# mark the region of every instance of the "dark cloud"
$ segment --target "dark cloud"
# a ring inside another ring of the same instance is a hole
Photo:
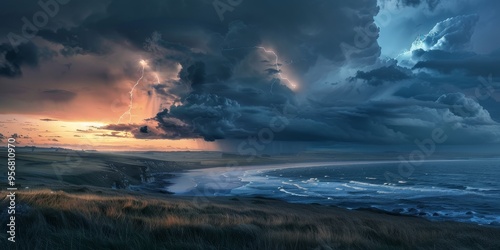
[[[139,132],[142,133],[148,133],[149,131],[148,130],[148,126],[143,126],[139,128]]]
[[[146,0],[140,3],[130,0],[72,2],[60,7],[60,11],[44,27],[38,27],[35,39],[27,39],[38,49],[37,60],[44,65],[44,70],[39,72],[28,69],[29,63],[8,64],[3,75],[25,76],[19,80],[25,88],[17,87],[9,92],[22,92],[30,101],[18,99],[23,105],[11,103],[10,111],[34,114],[43,111],[39,101],[68,102],[78,96],[78,100],[91,99],[104,110],[109,108],[109,99],[121,99],[120,95],[127,92],[126,82],[137,80],[137,59],[148,58],[151,69],[167,74],[182,66],[179,82],[166,79],[154,87],[168,108],[194,91],[203,93],[217,87],[214,94],[236,100],[244,105],[268,98],[269,88],[278,95],[272,96],[273,102],[282,102],[291,95],[280,88],[286,88],[278,73],[293,73],[299,79],[319,64],[318,60],[338,67],[348,63],[359,65],[375,62],[381,53],[377,41],[378,28],[374,24],[373,17],[378,11],[376,0],[331,1],[323,0],[306,1],[296,0],[288,1],[285,5],[278,1],[245,1],[231,12],[221,21],[211,1]],[[5,34],[12,32],[22,36],[23,16],[30,17],[42,9],[36,4],[8,3],[8,15],[1,15],[0,20],[9,25],[0,29]],[[108,117],[87,108],[79,108],[75,105],[68,107],[74,110],[72,116],[83,114],[104,119]],[[356,40],[363,40],[363,45],[347,58],[343,50],[344,45],[356,46]],[[72,92],[51,92],[33,93],[42,89],[64,90]],[[2,98],[7,104],[10,93],[0,89],[6,98]],[[304,81],[303,88],[307,89],[311,83]],[[274,52],[265,52],[262,46]],[[278,64],[273,53],[279,57]],[[73,65],[70,70],[64,65]],[[45,85],[41,88],[34,83]],[[253,80],[258,87],[253,88]],[[26,72],[30,73],[27,79]]]
[[[411,143],[416,138],[427,138],[435,128],[443,128],[451,143],[476,142],[498,142],[499,132],[494,104],[474,98],[476,76],[492,74],[500,66],[498,53],[480,54],[471,51],[472,41],[480,15],[461,15],[440,19],[431,30],[414,41],[409,51],[398,58],[399,62],[384,62],[380,57],[381,49],[377,41],[379,29],[374,23],[374,17],[379,11],[376,0],[330,1],[325,0],[257,1],[244,1],[221,19],[210,1],[150,0],[146,1],[110,0],[68,4],[52,25],[40,28],[35,39],[14,48],[8,46],[0,47],[4,59],[0,67],[1,76],[24,78],[30,68],[46,62],[48,71],[57,67],[58,76],[50,75],[50,83],[32,88],[35,81],[26,81],[25,89],[34,89],[39,100],[60,103],[68,103],[86,94],[87,99],[95,100],[101,97],[108,106],[112,95],[129,87],[122,82],[137,78],[137,59],[147,57],[150,69],[170,76],[154,86],[143,85],[137,93],[160,97],[165,109],[143,122],[132,124],[115,124],[78,132],[117,137],[127,132],[140,139],[174,139],[201,138],[207,141],[235,140],[255,138],[272,127],[271,120],[283,126],[272,135],[275,141],[323,141],[375,143]],[[445,2],[434,0],[397,0],[398,6],[424,6],[433,11]],[[26,9],[19,8],[19,13],[11,13],[0,20],[17,20],[38,10],[31,2]],[[68,63],[74,66],[62,73]],[[300,86],[296,89],[292,87],[291,80]],[[71,111],[78,112],[81,108],[73,107]],[[332,86],[323,82],[336,82]],[[346,53],[346,45],[352,49]]]
[[[400,7],[417,7],[423,4],[430,10],[432,11],[439,5],[440,1],[441,0],[397,0],[397,5]],[[384,2],[384,1],[385,0],[381,1]],[[392,0],[388,0],[390,1]]]
[[[180,73],[180,77],[183,81],[190,82],[192,87],[195,88],[204,83],[205,83],[206,79],[206,71],[205,64],[202,62],[195,62],[195,63],[191,65],[185,70],[184,70]]]
[[[75,131],[82,133],[92,133],[95,131],[92,129],[88,129],[84,130],[80,129],[78,129]]]
[[[471,98],[467,98],[463,93],[449,93],[451,94],[446,94],[440,97],[436,102],[443,104],[448,105],[450,112],[457,116],[467,118],[477,118],[483,122],[490,123],[494,123],[491,119],[490,114],[484,108]]]
[[[418,100],[423,101],[435,101],[441,95],[440,90],[440,86],[436,86],[436,84],[432,84],[423,79],[406,86],[403,86],[397,90],[394,94],[395,96],[405,98],[409,98]]]
[[[118,39],[118,36],[111,34],[106,35],[100,30],[94,27],[79,26],[81,27],[73,27],[68,29],[46,30],[41,30],[38,34],[39,36],[48,41],[62,45],[64,47],[58,51],[63,57],[71,57],[77,55],[83,55],[92,54],[103,55],[112,52],[112,49],[107,42],[107,40],[113,40]]]
[[[331,89],[320,89],[320,96],[309,96],[306,102],[297,100],[296,94],[285,86],[283,81],[275,75],[281,71],[269,66],[271,59],[261,59],[262,67],[255,67],[255,60],[252,66],[260,71],[253,72],[252,77],[243,77],[238,70],[238,64],[243,64],[248,57],[259,57],[259,51],[242,51],[230,50],[223,54],[235,66],[228,78],[216,78],[218,74],[211,63],[200,63],[209,59],[199,56],[200,61],[195,61],[181,72],[180,83],[193,87],[191,91],[181,93],[179,104],[158,114],[154,120],[159,122],[158,131],[145,133],[151,138],[196,138],[201,137],[208,141],[226,139],[242,139],[258,136],[259,131],[269,127],[269,121],[278,118],[283,119],[286,125],[280,132],[273,135],[273,139],[280,141],[330,141],[376,143],[410,143],[416,138],[425,138],[432,134],[433,129],[442,128],[449,137],[448,143],[463,143],[498,142],[498,125],[491,117],[490,113],[472,98],[460,93],[450,92],[458,90],[462,87],[454,74],[446,76],[414,72],[411,69],[396,65],[394,60],[368,70],[358,70],[355,75],[342,81]],[[413,70],[422,68],[421,64],[438,58],[456,63],[471,56],[475,57],[474,53],[460,51],[466,49],[477,17],[472,15],[449,19],[439,23],[420,43],[421,48],[413,50],[412,59],[417,63]],[[285,106],[294,112],[285,116],[275,111]],[[463,73],[467,73],[464,67],[456,69]],[[131,131],[140,131],[141,127],[135,126]],[[464,66],[473,66],[472,62],[465,62]],[[457,82],[454,86],[448,87],[449,82]],[[383,87],[384,82],[393,83]],[[138,138],[145,136],[136,132]],[[268,89],[274,83],[275,89]],[[237,29],[246,29],[244,25]],[[493,66],[491,61],[485,64]],[[475,86],[468,81],[469,86]]]
[[[129,132],[133,130],[136,126],[135,125],[127,124],[111,124],[100,128],[105,129],[125,132]]]
[[[159,122],[155,121],[162,115],[158,115],[157,117],[148,123],[148,125],[142,124],[111,124],[101,127],[99,129],[114,131],[124,132],[131,133],[135,137],[139,139],[171,139],[175,140],[178,139],[197,138],[201,138],[201,136],[194,133],[191,127],[184,124],[179,120],[164,118]],[[159,113],[162,114],[166,114],[166,110],[165,113]],[[144,128],[147,127],[147,130]]]
[[[237,15],[232,22],[221,22],[217,13],[210,2],[200,1],[192,1],[184,2],[151,0],[139,3],[129,0],[125,1],[111,1],[105,8],[105,15],[97,7],[93,14],[91,10],[79,25],[62,27],[41,27],[37,35],[46,40],[64,46],[59,52],[66,57],[81,54],[104,54],[112,52],[112,48],[108,45],[107,41],[122,43],[126,39],[142,49],[145,38],[157,30],[166,38],[169,48],[178,49],[183,47],[201,49],[204,53],[211,52],[221,48],[235,48],[249,46],[260,46],[265,43],[291,58],[308,58],[296,68],[308,68],[319,55],[335,61],[345,60],[340,44],[345,43],[352,43],[357,35],[355,27],[364,28],[373,23],[373,17],[378,11],[375,0],[359,0],[342,2],[319,0],[308,2],[297,0],[289,1],[286,6],[279,2],[257,1],[247,1],[236,9]],[[365,47],[371,49],[371,53],[359,53],[360,57],[372,57],[373,61],[378,55],[380,49],[373,38]],[[80,5],[71,3],[63,7],[69,13],[74,13]],[[104,4],[89,2],[85,9]],[[75,19],[63,14],[55,20],[67,18]],[[26,16],[31,12],[26,8]],[[259,12],[258,17],[252,14]],[[280,13],[278,19],[275,13]],[[238,51],[244,53],[249,51]]]
[[[47,118],[43,118],[45,119],[40,119],[40,121],[52,122],[53,121],[58,121],[58,120]]]
[[[67,102],[71,101],[75,98],[77,94],[73,92],[65,90],[59,89],[50,89],[52,90],[47,90],[43,91],[40,93],[40,97],[42,100],[46,100],[54,102]]]
[[[365,81],[372,85],[380,85],[385,81],[390,82],[394,82],[404,80],[410,78],[411,72],[406,72],[409,71],[395,65],[385,66],[366,72],[362,71],[358,71],[355,76],[351,78],[351,80],[360,79]]]
[[[120,134],[122,132],[114,131],[107,134],[96,134],[96,136],[103,137],[110,137],[121,138],[125,138],[128,136]]]
[[[168,21],[161,28],[154,24],[151,28],[158,29],[164,39],[169,38],[161,46],[181,52],[174,57],[182,64],[183,68],[179,75],[179,86],[191,87],[181,92],[165,91],[164,85],[156,86],[157,93],[170,97],[174,94],[181,104],[175,104],[167,110],[159,113],[153,120],[159,123],[154,127],[149,126],[146,133],[143,125],[125,129],[141,138],[161,137],[170,139],[193,138],[203,138],[208,141],[224,139],[241,139],[254,134],[273,117],[273,110],[287,103],[296,103],[295,95],[278,74],[285,73],[280,68],[282,64],[276,64],[277,56],[292,58],[297,62],[287,67],[297,74],[305,73],[314,66],[320,56],[335,64],[341,64],[347,62],[341,44],[353,44],[358,35],[355,30],[373,26],[373,17],[378,11],[375,1],[354,1],[348,2],[318,1],[311,2],[295,1],[288,2],[286,7],[276,2],[253,1],[244,3],[238,11],[240,14],[234,22],[226,23],[220,21],[215,13],[198,12],[199,8],[188,4],[182,6],[169,2],[159,8],[171,7],[175,11],[172,17],[179,20],[173,28]],[[349,58],[349,64],[357,61],[372,62],[378,57],[380,50],[374,37],[366,43],[365,49]],[[129,16],[129,8],[111,4],[109,10],[122,10],[115,13],[122,18],[136,20],[142,13],[141,6]],[[309,132],[299,131],[289,138],[283,135],[283,140],[316,140],[321,138],[320,132],[309,138]],[[117,30],[124,36],[132,38],[129,30]],[[149,16],[161,23],[163,18],[154,14]],[[250,14],[257,11],[261,14],[257,18]],[[184,22],[183,15],[189,15],[189,22]],[[185,48],[192,46],[198,49],[194,52]],[[308,120],[297,120],[301,124],[309,124]],[[187,30],[191,32],[189,36],[182,37]],[[302,88],[308,89],[307,81]],[[119,126],[108,129],[120,130]],[[160,134],[152,128],[159,129]],[[276,18],[278,11],[280,17]]]
[[[38,48],[34,44],[30,42],[31,43],[24,43],[19,46],[14,48],[7,44],[0,44],[0,77],[18,77],[22,75],[21,66],[37,67],[39,61],[38,58]]]
[[[461,73],[476,76],[487,76],[496,72],[500,66],[500,57],[498,52],[487,55],[477,55],[473,53],[449,53],[441,51],[429,51],[427,52],[419,50],[421,51],[414,51],[414,58],[421,58],[421,60],[416,63],[413,69],[429,69],[437,71],[444,74]]]
[[[235,122],[241,115],[240,111],[241,107],[237,101],[212,94],[191,94],[183,100],[183,105],[172,106],[170,112],[164,116],[157,116],[157,119],[162,127],[167,131],[173,124],[169,118],[176,118],[182,121],[190,121],[190,126],[208,141],[213,141],[217,139],[223,139],[233,132],[237,132],[241,129],[236,126]]]

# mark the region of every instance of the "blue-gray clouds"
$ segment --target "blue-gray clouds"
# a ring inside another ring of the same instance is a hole
[[[239,140],[256,136],[273,121],[279,118],[282,126],[273,136],[272,140],[292,142],[350,142],[370,144],[407,144],[430,135],[435,128],[442,128],[451,144],[500,143],[499,74],[500,54],[492,44],[480,41],[490,36],[484,30],[490,16],[484,7],[488,1],[482,0],[476,5],[470,1],[462,0],[468,10],[444,0],[401,0],[383,1],[369,0],[335,1],[320,0],[304,1],[244,1],[225,14],[222,20],[210,1],[110,1],[81,3],[69,2],[51,22],[38,30],[36,38],[12,47],[7,39],[0,40],[0,79],[30,86],[36,84],[23,78],[23,71],[44,66],[53,70],[53,61],[77,61],[76,66],[61,67],[60,77],[49,76],[42,72],[37,73],[40,79],[52,79],[41,83],[42,88],[23,88],[22,92],[36,90],[40,100],[68,103],[94,89],[110,95],[95,95],[95,100],[112,96],[121,80],[134,78],[131,55],[147,56],[151,65],[161,72],[168,71],[177,74],[150,88],[165,101],[164,109],[140,124],[109,124],[106,129],[130,132],[140,139],[168,139],[201,138],[208,141]],[[9,6],[19,11],[9,13],[8,19],[19,20],[37,10],[35,5],[23,9],[19,6]],[[36,112],[37,101],[19,107],[18,112]],[[19,23],[1,28],[2,33],[19,32]],[[392,10],[392,21],[383,24],[376,19]],[[400,9],[411,10],[406,17]],[[425,10],[427,18],[415,10]],[[293,88],[291,80],[299,87]]]

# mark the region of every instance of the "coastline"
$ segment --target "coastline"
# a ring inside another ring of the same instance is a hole
[[[247,166],[240,168],[229,168],[219,167],[213,168],[195,169],[176,174],[174,178],[169,179],[170,185],[165,188],[176,196],[239,197],[253,197],[258,196],[281,200],[289,203],[318,204],[329,206],[336,206],[352,210],[363,210],[423,218],[430,221],[453,221],[475,225],[499,227],[497,211],[491,210],[483,213],[470,206],[461,207],[457,206],[455,210],[442,210],[431,206],[436,199],[431,197],[438,195],[444,197],[450,192],[455,192],[449,195],[485,195],[476,190],[460,190],[432,187],[419,187],[407,186],[406,181],[401,184],[392,184],[388,183],[378,184],[371,179],[364,182],[347,179],[347,183],[343,178],[333,180],[332,188],[328,190],[324,187],[318,190],[314,185],[320,184],[323,186],[331,183],[314,173],[313,178],[307,179],[312,176],[291,180],[290,175],[282,178],[272,172],[279,170],[287,170],[299,168],[310,169],[345,167],[356,166],[366,169],[376,167],[380,164],[397,164],[399,161],[337,161],[335,162],[310,162]],[[428,164],[433,163],[467,164],[475,162],[479,159],[456,159],[452,160],[434,160],[424,161]],[[430,197],[429,204],[412,202],[411,196],[420,197]],[[398,195],[398,192],[409,192],[415,190],[405,196]],[[373,203],[368,200],[364,201],[363,195],[370,196]],[[350,194],[347,188],[360,195]],[[389,190],[395,194],[393,199],[390,194]],[[407,205],[400,203],[405,201]]]
[[[162,189],[176,178],[175,173],[193,171],[205,173],[215,166],[224,166],[226,162],[241,158],[207,154],[185,153],[181,155],[159,154],[124,155],[111,153],[79,152],[79,165],[71,165],[66,162],[68,152],[37,152],[19,154],[17,171],[18,181],[18,220],[21,230],[19,236],[23,241],[17,249],[32,249],[41,244],[51,249],[58,249],[65,245],[79,245],[81,249],[105,249],[114,248],[127,249],[154,248],[181,249],[394,249],[398,248],[441,249],[467,248],[472,249],[500,249],[500,229],[496,227],[474,225],[469,223],[432,221],[417,217],[390,213],[373,209],[358,211],[327,205],[294,203],[263,197],[220,197],[173,195]],[[317,158],[317,162],[304,157],[289,157],[255,160],[255,170],[273,169],[289,166],[301,167],[326,164],[331,165],[334,160],[338,165],[353,164],[360,161],[350,161],[328,158]],[[66,167],[63,172],[55,172],[54,161]],[[0,217],[1,223],[5,221],[7,214],[3,210]],[[3,190],[2,206],[6,207],[6,194]],[[249,170],[248,165],[241,165],[242,170]],[[300,159],[307,162],[297,163]]]
[[[25,208],[18,216],[18,224],[24,228],[18,235],[20,249],[31,249],[40,243],[40,238],[51,249],[63,249],[57,246],[69,243],[78,244],[85,249],[104,249],[111,246],[122,249],[153,249],[161,247],[169,249],[394,249],[399,248],[410,249],[452,249],[456,248],[479,249],[498,249],[500,245],[500,228],[487,227],[455,222],[433,222],[420,218],[382,213],[375,211],[354,211],[336,207],[313,204],[295,204],[273,199],[258,197],[205,197],[201,200],[197,197],[164,195],[160,196],[148,193],[141,194],[124,190],[114,190],[94,188],[68,187],[65,191],[41,190],[22,191],[19,195],[20,206]]]
[[[389,164],[400,163],[400,161],[390,160],[367,161],[351,160],[345,160],[341,161],[332,161],[324,162],[326,161],[310,162],[281,163],[275,164],[253,165],[249,165],[237,167],[210,167],[190,169],[179,172],[169,173],[174,176],[168,179],[170,183],[169,188],[175,187],[176,184],[180,184],[188,178],[193,179],[193,177],[210,176],[216,178],[216,176],[222,175],[226,172],[231,172],[241,174],[245,174],[245,172],[260,171],[262,173],[275,170],[318,167],[362,165],[379,164]],[[427,160],[424,162],[445,162],[468,161],[473,159],[436,159],[434,160]],[[179,193],[184,192],[181,189]]]

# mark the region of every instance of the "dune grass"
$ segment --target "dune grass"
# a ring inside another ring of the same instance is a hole
[[[17,243],[9,245],[9,249],[207,249],[466,249],[500,249],[500,229],[450,222],[430,222],[423,219],[358,211],[349,211],[342,209],[317,205],[289,204],[284,202],[259,198],[220,198],[197,203],[190,198],[139,196],[124,192],[90,191],[83,193],[70,193],[61,191],[39,190],[18,192],[18,203],[22,211],[17,217],[18,228]],[[3,245],[7,244],[6,235],[2,234]],[[7,218],[2,215],[2,225]]]

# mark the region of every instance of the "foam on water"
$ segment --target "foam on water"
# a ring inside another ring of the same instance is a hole
[[[216,191],[200,195],[253,196],[257,195],[266,197],[283,199],[290,202],[307,203],[316,203],[341,206],[348,208],[375,208],[387,211],[424,217],[433,220],[451,220],[481,224],[500,225],[500,186],[498,182],[500,175],[500,165],[498,160],[477,160],[473,161],[429,161],[416,168],[410,177],[397,180],[391,180],[384,177],[385,172],[398,172],[398,162],[345,163],[325,164],[309,167],[295,164],[290,167],[268,168],[259,167],[252,169],[234,171],[226,168],[215,171],[193,171],[182,174],[181,179],[190,184],[187,189],[176,193],[197,195],[208,186]]]
[[[299,194],[288,191],[283,188],[278,189],[282,192],[287,193],[285,194],[290,194],[290,195],[303,197],[307,197],[310,195],[303,194]]]

